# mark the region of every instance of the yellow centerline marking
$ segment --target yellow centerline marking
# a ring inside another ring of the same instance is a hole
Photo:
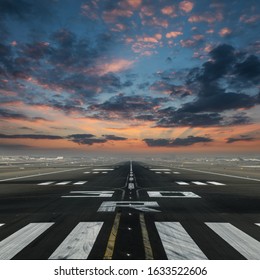
[[[148,260],[153,260],[153,254],[150,241],[149,238],[148,232],[146,226],[145,220],[144,218],[144,214],[142,213],[140,213],[140,217],[139,215],[140,221],[141,229],[143,241],[145,253],[145,259]]]
[[[111,260],[113,255],[115,244],[116,239],[118,231],[119,225],[121,214],[122,213],[117,213],[112,227],[110,235],[108,241],[104,257],[102,258],[104,259]]]

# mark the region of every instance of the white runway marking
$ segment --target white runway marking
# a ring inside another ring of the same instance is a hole
[[[215,185],[219,185],[219,186],[223,185],[224,187],[225,184],[213,181],[207,181],[207,183]]]
[[[171,171],[171,169],[164,169],[159,168],[155,169],[149,169],[152,171]]]
[[[144,212],[160,212],[160,211],[149,207],[159,207],[158,203],[155,201],[111,201],[104,201],[98,210],[98,212],[113,212],[115,211],[117,207],[126,207],[131,208]]]
[[[254,223],[258,226],[260,226],[260,223]]]
[[[82,185],[88,182],[86,181],[79,181],[73,184],[74,185]]]
[[[93,173],[93,174],[97,174],[101,173],[96,171],[94,172]]]
[[[103,172],[101,173],[103,174],[107,174],[109,172],[105,171]]]
[[[112,197],[114,193],[114,191],[71,191],[70,193],[71,195],[62,196],[62,198],[75,198],[94,197],[98,198],[99,197]]]
[[[246,258],[250,260],[259,260],[260,258],[260,242],[245,233],[229,223],[207,223],[205,224],[209,227],[223,239],[228,243],[241,254]]]
[[[157,229],[165,250],[168,260],[206,260],[207,258],[197,245],[182,226],[177,222],[155,222]]]
[[[173,174],[180,174],[180,172],[173,172]]]
[[[24,227],[0,242],[0,259],[5,260],[11,259],[12,258],[28,245],[45,231],[55,223],[30,223],[30,224]]]
[[[75,227],[67,237],[49,258],[50,259],[87,259],[96,239],[99,232],[104,222],[81,222]]]
[[[57,183],[54,185],[66,185],[72,182],[70,181],[64,181],[62,182]]]
[[[40,183],[37,185],[43,185],[41,186],[49,185],[53,183],[55,183],[55,181],[51,181],[47,182]]]
[[[5,224],[0,224],[0,227],[4,225]]]
[[[93,169],[93,171],[113,171],[114,169],[105,168],[101,169],[102,168],[95,168],[97,169]]]
[[[135,188],[134,184],[133,183],[129,183],[128,185],[128,189],[131,190]]]
[[[206,185],[208,184],[198,181],[192,181],[193,184],[200,185]]]
[[[181,181],[175,181],[175,183],[177,183],[179,185],[189,185],[189,183]]]
[[[154,172],[157,174],[161,174],[163,172]]]
[[[149,196],[150,197],[167,198],[201,198],[201,197],[192,192],[173,191],[172,191],[149,191],[147,192]]]
[[[169,172],[164,172],[164,174],[172,174]]]
[[[92,172],[86,171],[88,172],[84,172],[84,174],[90,174]]]

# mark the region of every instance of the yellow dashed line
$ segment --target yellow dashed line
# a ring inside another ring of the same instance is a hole
[[[120,219],[121,215],[121,213],[117,213],[114,221],[110,235],[108,241],[104,257],[102,258],[104,259],[111,260],[113,255],[114,250],[115,242],[116,239],[119,226]]]
[[[142,234],[143,241],[145,253],[145,258],[146,260],[150,260],[154,259],[153,256],[153,254],[149,238],[148,232],[146,227],[145,218],[144,220],[144,215],[142,212],[140,215],[140,222]]]

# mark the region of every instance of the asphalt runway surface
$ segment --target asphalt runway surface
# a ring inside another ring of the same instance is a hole
[[[11,167],[2,167],[0,183],[0,259],[32,260],[37,259],[117,259],[128,260],[144,259],[202,260],[206,259],[231,260],[260,260],[260,178],[251,174],[247,176],[246,171],[225,173],[220,170],[201,170],[199,166],[161,165],[129,161],[105,166],[62,166],[39,168],[32,166],[17,171]]]

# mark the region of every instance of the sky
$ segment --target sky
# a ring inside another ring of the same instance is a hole
[[[23,153],[51,151],[62,152],[70,151],[84,155],[90,153],[160,153],[164,154],[185,153],[260,153],[260,36],[260,0],[190,0],[186,1],[162,0],[89,0],[0,0],[0,153]]]

